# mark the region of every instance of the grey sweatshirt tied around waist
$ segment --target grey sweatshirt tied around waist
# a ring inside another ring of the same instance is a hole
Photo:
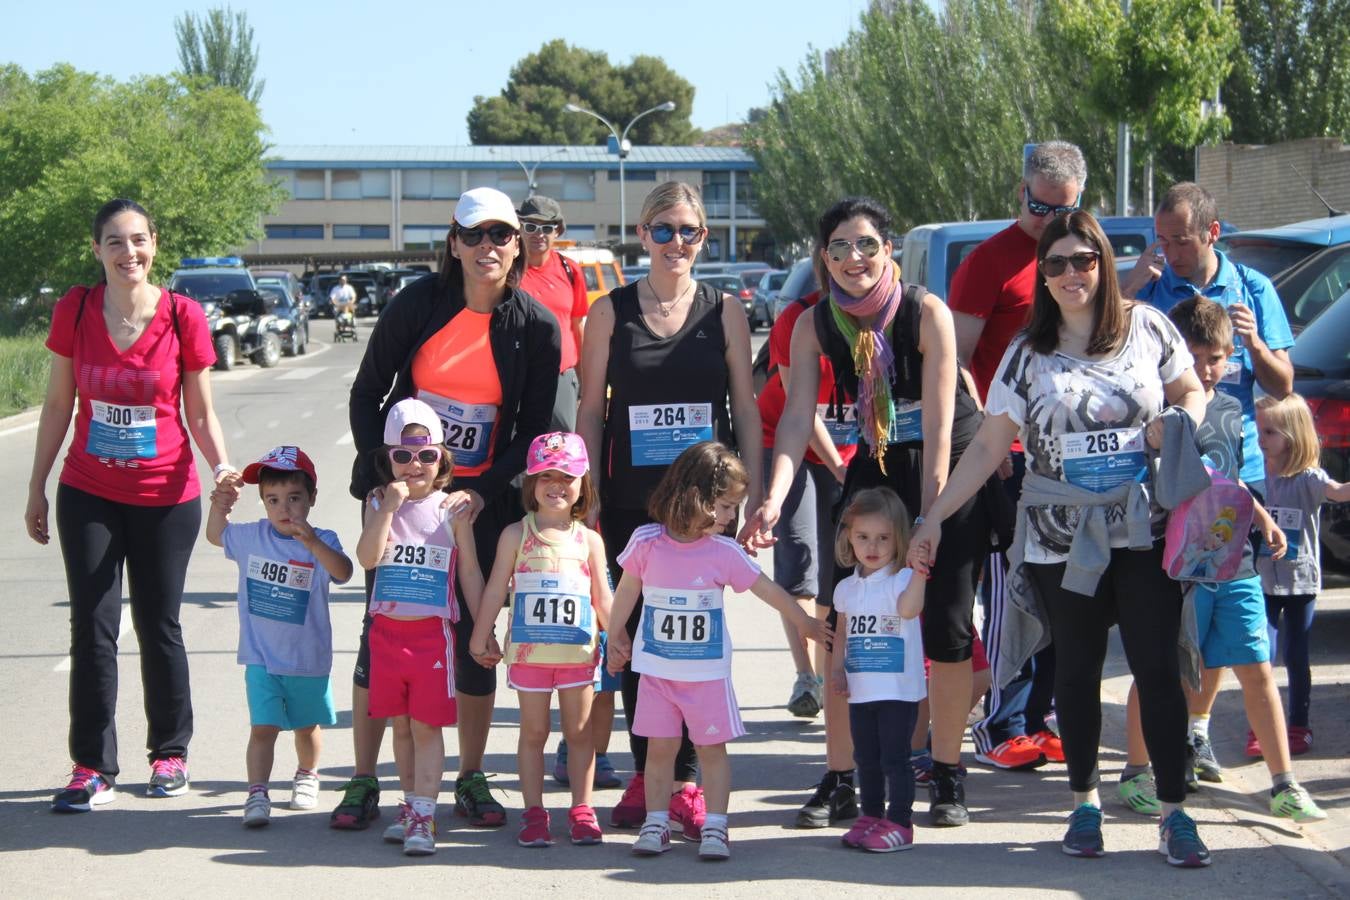
[[[1012,681],[1029,658],[1050,643],[1050,629],[1047,615],[1025,566],[1027,534],[1027,507],[1051,505],[1080,507],[1081,514],[1073,536],[1061,586],[1065,589],[1091,598],[1112,557],[1106,510],[1113,505],[1123,505],[1130,550],[1145,550],[1152,547],[1151,500],[1169,510],[1208,487],[1210,480],[1195,442],[1195,423],[1184,410],[1173,407],[1161,413],[1164,431],[1161,452],[1150,460],[1151,478],[1147,483],[1131,482],[1101,494],[1028,471],[1024,478],[1012,544],[1008,551],[1005,614],[1002,619],[1000,651],[995,677],[1001,687]],[[1179,643],[1182,675],[1198,688],[1201,665],[1192,599],[1189,590],[1184,596]]]

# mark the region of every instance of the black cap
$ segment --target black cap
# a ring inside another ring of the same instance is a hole
[[[517,212],[520,219],[542,222],[553,222],[561,225],[564,221],[561,208],[557,202],[551,198],[541,195],[532,195],[525,200]]]

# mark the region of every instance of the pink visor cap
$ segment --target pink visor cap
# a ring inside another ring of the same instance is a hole
[[[432,408],[423,401],[410,397],[397,402],[388,410],[384,430],[384,443],[390,446],[426,444],[440,444],[444,442],[444,431],[441,421]],[[420,425],[427,429],[429,437],[420,439],[404,440],[403,435],[404,428],[411,425]]]
[[[526,475],[532,475],[551,470],[557,470],[573,477],[580,477],[589,470],[589,459],[583,440],[578,434],[567,432],[555,432],[538,436],[531,442],[527,455]]]

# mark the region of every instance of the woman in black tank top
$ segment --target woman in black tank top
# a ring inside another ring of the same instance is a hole
[[[883,485],[896,491],[911,514],[922,517],[978,428],[982,415],[959,377],[952,316],[941,299],[915,285],[905,286],[892,256],[889,214],[869,198],[849,198],[834,205],[822,215],[818,230],[819,252],[829,276],[829,295],[794,327],[787,404],[775,434],[771,482],[762,508],[750,518],[763,534],[773,527],[808,440],[818,385],[820,356],[829,357],[840,385],[857,400],[860,446],[845,479],[844,499],[862,488]],[[972,693],[973,603],[981,563],[989,551],[989,518],[978,496],[944,524],[946,557],[938,560],[927,588],[923,624],[924,653],[931,659],[930,702],[934,772],[930,787],[933,825],[959,825],[969,821],[959,772],[960,748]]]
[[[599,522],[612,575],[618,580],[617,558],[636,528],[651,521],[646,512],[648,498],[669,464],[687,447],[704,440],[718,440],[737,447],[750,475],[749,510],[760,505],[762,478],[762,436],[752,379],[749,328],[742,306],[694,280],[690,271],[707,235],[705,212],[697,190],[683,183],[669,182],[657,187],[646,199],[636,231],[653,264],[648,276],[595,301],[588,316],[582,354],[582,385],[576,428],[586,443],[601,500]],[[647,740],[631,733],[639,676],[626,667],[623,678],[624,703],[636,771],[641,774],[646,765]],[[640,777],[632,783],[612,816],[615,826],[640,826],[646,813]],[[697,760],[686,734],[675,763],[675,790],[694,783]],[[640,601],[626,627],[633,637],[643,608]],[[702,823],[701,812],[693,823],[695,836]],[[676,814],[693,816],[692,812],[672,806]]]

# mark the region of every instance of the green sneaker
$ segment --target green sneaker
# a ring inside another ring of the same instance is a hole
[[[1156,816],[1161,814],[1161,806],[1156,795],[1156,784],[1151,769],[1127,779],[1121,779],[1118,788],[1119,796],[1122,802],[1134,812],[1144,815]]]
[[[1277,792],[1272,791],[1270,809],[1273,816],[1290,818],[1297,823],[1326,820],[1327,814],[1318,807],[1304,788],[1295,782],[1286,785]]]
[[[455,790],[456,800],[455,810],[458,815],[468,818],[471,825],[481,827],[500,827],[506,823],[506,814],[504,808],[492,796],[486,775],[481,770],[472,770],[456,780]]]
[[[344,792],[342,800],[330,816],[330,828],[343,830],[363,830],[379,817],[380,790],[377,778],[370,776],[356,776],[340,788]]]

